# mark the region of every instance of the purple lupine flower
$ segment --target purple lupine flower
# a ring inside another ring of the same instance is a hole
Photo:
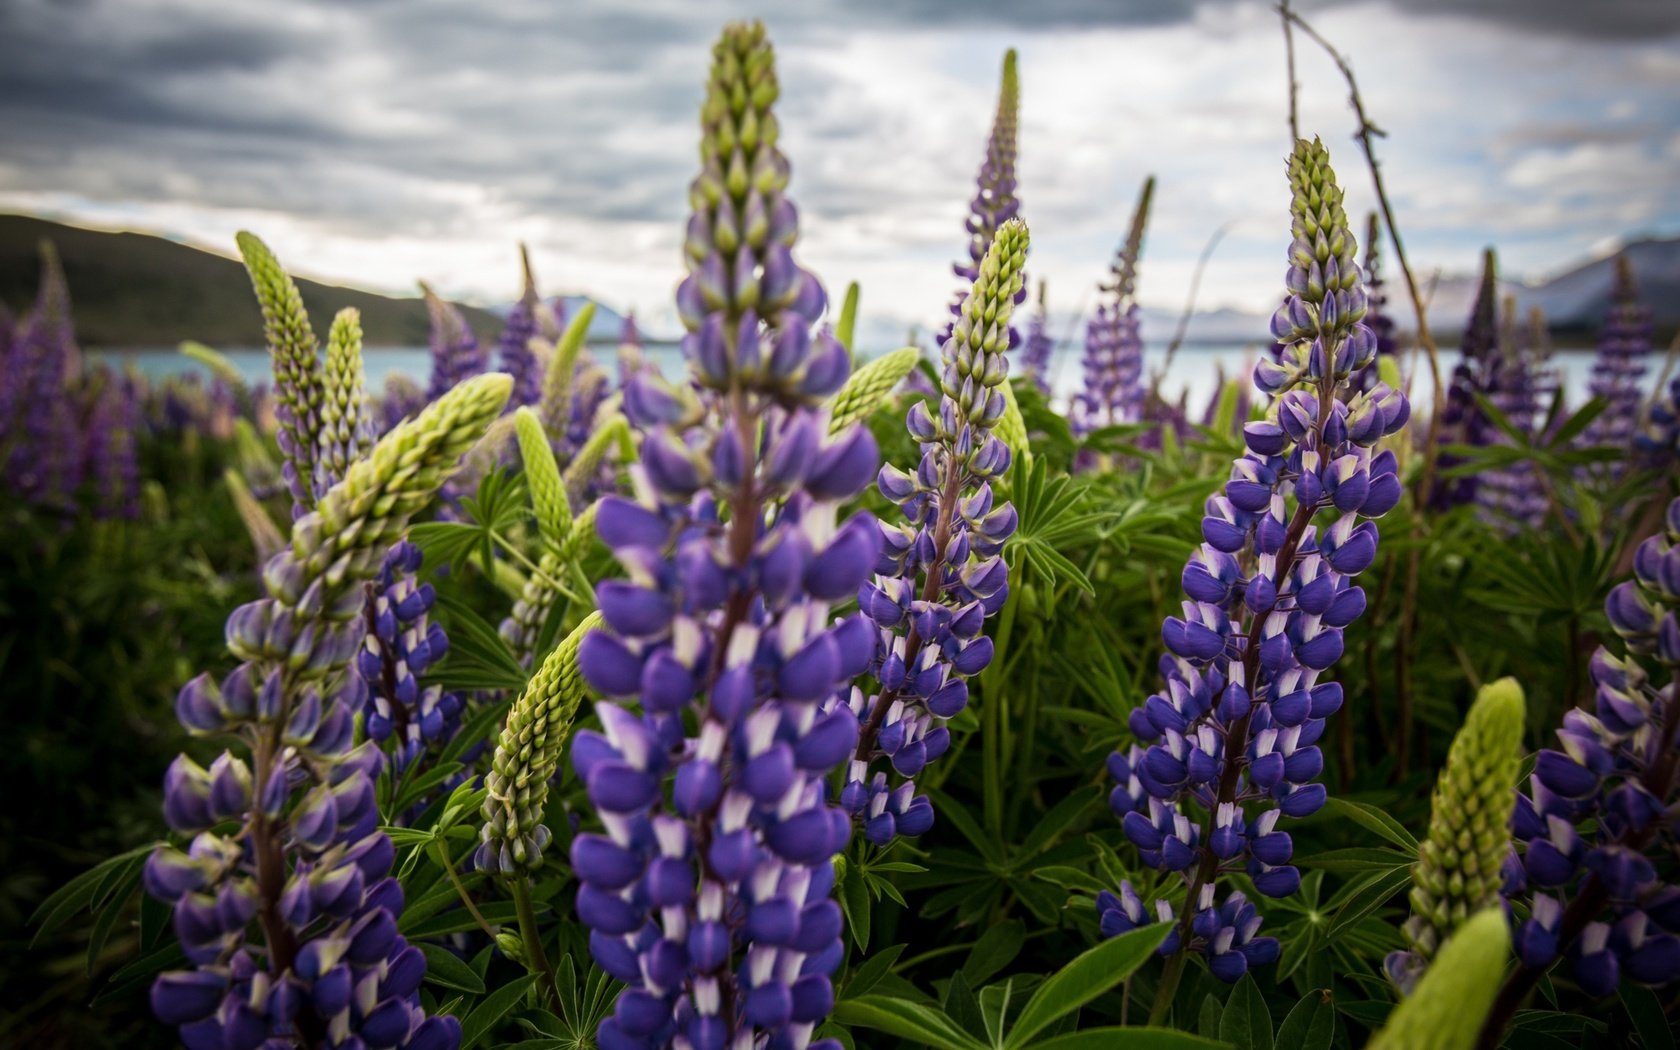
[[[1568,958],[1572,977],[1592,997],[1611,994],[1622,978],[1654,987],[1680,979],[1680,869],[1674,862],[1674,808],[1680,804],[1680,704],[1675,685],[1680,658],[1680,499],[1668,505],[1664,533],[1647,538],[1636,550],[1632,578],[1613,589],[1605,606],[1611,626],[1624,641],[1628,654],[1618,658],[1601,646],[1588,667],[1597,691],[1594,712],[1570,709],[1557,733],[1560,748],[1539,752],[1527,794],[1519,795],[1512,821],[1513,836],[1522,847],[1520,868],[1510,869],[1505,889],[1508,900],[1528,899],[1528,918],[1513,915],[1513,945],[1521,966],[1511,980],[1513,1007],[1556,959]]]
[[[1074,426],[1081,435],[1104,426],[1140,421],[1143,409],[1143,346],[1139,329],[1139,309],[1136,297],[1137,273],[1154,185],[1152,175],[1144,182],[1127,237],[1117,253],[1102,291],[1107,297],[1087,325],[1085,352],[1082,362],[1082,390],[1074,399]]]
[[[405,420],[416,414],[427,402],[425,392],[414,379],[401,373],[393,372],[386,377],[383,396],[378,409],[378,423],[380,436],[389,431]]]
[[[1680,462],[1680,375],[1676,375],[1651,403],[1644,425],[1634,439],[1634,445],[1647,469],[1667,471]]]
[[[6,398],[11,407],[10,433],[0,436],[0,453],[5,454],[0,475],[13,493],[30,503],[60,512],[70,511],[83,474],[82,436],[70,389],[80,374],[80,355],[75,340],[67,282],[57,255],[49,241],[40,246],[42,268],[36,301],[17,329],[7,361]]]
[[[1386,312],[1387,298],[1381,273],[1380,224],[1378,213],[1373,212],[1368,215],[1364,276],[1367,299],[1367,312],[1365,323],[1371,330],[1377,342],[1376,363],[1380,363],[1384,357],[1397,358],[1399,351],[1395,322]],[[1379,379],[1379,368],[1371,367],[1361,373],[1362,390],[1370,390]]]
[[[950,317],[939,330],[938,339],[941,346],[948,340],[971,285],[977,278],[983,257],[1003,224],[1020,214],[1016,170],[1020,97],[1017,53],[1009,48],[1004,57],[998,102],[965,225],[968,236],[967,259],[953,264],[953,273],[963,281],[949,307]],[[1019,333],[1011,327],[1008,346],[1012,348],[1020,344]],[[1026,292],[1024,282],[1015,302],[1024,300]]]
[[[906,524],[881,523],[882,549],[875,579],[858,591],[859,606],[880,637],[870,670],[879,688],[872,696],[855,687],[845,702],[863,726],[841,799],[874,845],[885,846],[899,835],[916,836],[931,828],[934,816],[930,801],[914,795],[914,777],[946,751],[951,738],[945,723],[968,705],[968,680],[989,665],[994,643],[982,633],[986,618],[1000,610],[1008,596],[1008,569],[1000,551],[1019,521],[1010,503],[997,504],[991,483],[1009,469],[1010,449],[992,431],[1005,412],[1007,325],[1023,278],[1029,235],[1018,219],[1006,222],[985,255],[942,355],[938,417],[919,399],[907,414],[907,428],[920,444],[922,456],[914,473],[887,464],[878,475],[881,494],[904,509]],[[900,784],[890,788],[888,771],[870,772],[877,759],[886,759]]]
[[[1638,427],[1640,407],[1643,399],[1642,386],[1651,349],[1651,310],[1640,302],[1637,286],[1628,257],[1624,254],[1616,259],[1610,306],[1603,324],[1589,382],[1590,394],[1607,402],[1604,411],[1589,424],[1581,439],[1584,445],[1606,445],[1619,449],[1626,448]],[[1619,461],[1607,468],[1611,476],[1619,476],[1627,461]]]
[[[464,380],[485,371],[486,359],[478,339],[457,308],[437,295],[429,286],[422,282],[421,287],[431,321],[431,337],[432,369],[426,400],[433,401]]]
[[[421,683],[420,677],[447,654],[449,641],[441,625],[429,619],[436,595],[431,584],[416,579],[424,558],[420,548],[405,539],[388,550],[376,579],[368,584],[364,613],[367,630],[355,667],[366,687],[366,703],[362,709],[366,736],[389,753],[393,770],[400,774],[428,754],[447,746],[460,728],[465,702],[461,695]],[[440,791],[448,792],[461,780],[441,784]]]
[[[1492,388],[1500,356],[1495,254],[1491,248],[1485,251],[1480,285],[1460,345],[1460,359],[1454,368],[1440,419],[1441,441],[1483,447],[1496,431],[1477,403],[1477,396],[1487,396]],[[1454,478],[1441,473],[1435,480],[1428,502],[1436,510],[1475,502],[1479,480],[1473,473]],[[1461,457],[1443,453],[1437,460],[1442,471],[1462,461]]]
[[[1535,343],[1535,325],[1521,331],[1515,323],[1513,302],[1507,301],[1507,315],[1500,340],[1501,350],[1492,366],[1487,399],[1521,435],[1535,436],[1545,414],[1541,401],[1544,381],[1540,357],[1542,348]],[[1545,517],[1548,506],[1536,463],[1524,461],[1483,471],[1475,495],[1481,515],[1495,529],[1510,534],[1539,526]],[[1512,439],[1494,427],[1487,438],[1491,445],[1509,445]]]
[[[514,377],[514,392],[507,408],[510,412],[522,405],[536,404],[541,398],[543,376],[540,364],[530,348],[530,341],[539,335],[540,325],[538,314],[544,307],[537,291],[528,250],[521,244],[521,256],[524,278],[523,293],[508,315],[497,343],[500,369]]]
[[[639,350],[643,348],[644,344],[635,316],[635,311],[631,310],[625,315],[621,328],[619,343],[620,347],[633,347]]]
[[[389,434],[293,526],[291,543],[263,566],[265,597],[236,608],[227,622],[228,649],[242,663],[219,682],[207,673],[189,682],[177,697],[176,714],[190,733],[240,739],[249,749],[249,761],[229,749],[204,769],[183,753],[165,774],[164,815],[171,828],[191,843],[159,847],[144,866],[148,892],[173,906],[174,930],[191,968],[163,973],[152,986],[151,1002],[158,1019],[178,1027],[187,1047],[352,1046],[453,1050],[461,1028],[452,1016],[426,1016],[418,992],[426,958],[397,932],[404,891],[390,873],[395,848],[381,828],[374,783],[384,758],[371,740],[356,744],[356,714],[365,704],[365,685],[349,667],[363,637],[361,580],[371,576],[381,554],[500,411],[512,385],[506,376],[486,376],[464,383],[412,421]],[[262,929],[261,943],[249,936],[253,923]]]
[[[1291,895],[1301,882],[1281,818],[1309,816],[1326,800],[1317,741],[1343,697],[1340,685],[1318,679],[1342,654],[1342,630],[1365,610],[1365,592],[1352,581],[1376,556],[1376,518],[1391,509],[1402,495],[1393,453],[1374,446],[1404,426],[1410,409],[1403,395],[1382,384],[1360,393],[1359,375],[1375,358],[1375,337],[1362,322],[1366,309],[1353,240],[1324,147],[1302,140],[1290,161],[1292,232],[1287,300],[1272,318],[1273,335],[1285,346],[1279,360],[1262,359],[1255,368],[1255,385],[1274,399],[1266,420],[1245,425],[1246,454],[1235,462],[1224,492],[1208,499],[1203,544],[1185,566],[1183,616],[1165,620],[1160,668],[1167,686],[1133,711],[1128,724],[1139,742],[1107,762],[1117,784],[1109,800],[1146,865],[1179,874],[1187,887],[1173,951],[1200,950],[1215,973],[1228,980],[1276,956],[1276,941],[1255,936],[1259,918],[1238,894],[1215,907],[1213,890],[1222,873],[1244,869],[1261,895]],[[1322,512],[1336,517],[1321,529],[1314,521]]]
[[[116,375],[108,369],[101,369],[97,394],[87,422],[84,439],[85,473],[92,483],[95,514],[100,517],[136,520],[140,513],[139,490],[138,433],[141,421],[139,396],[131,377]]]
[[[1049,331],[1049,319],[1047,307],[1047,281],[1040,280],[1034,313],[1029,322],[1021,355],[1022,371],[1045,396],[1049,397],[1052,391],[1052,363],[1054,351],[1054,340]]]
[[[590,632],[578,648],[579,671],[606,697],[638,697],[640,714],[611,702],[597,705],[603,731],[576,734],[570,757],[606,832],[575,837],[570,858],[581,883],[576,902],[596,962],[628,985],[597,1033],[601,1048],[792,1046],[837,1050],[836,1040],[808,1041],[834,1003],[830,979],[843,954],[832,858],[850,839],[851,820],[829,800],[826,777],[857,744],[857,720],[843,704],[824,711],[822,704],[870,663],[875,638],[860,614],[836,623],[830,610],[854,594],[878,554],[879,528],[867,512],[837,523],[837,506],[864,488],[879,461],[873,439],[858,425],[831,437],[817,405],[845,382],[850,355],[826,330],[811,331],[827,303],[821,285],[793,260],[798,215],[785,193],[790,167],[777,147],[773,54],[761,23],[728,25],[718,42],[702,117],[702,168],[691,189],[685,278],[676,293],[691,383],[678,387],[639,373],[625,390],[625,409],[646,431],[640,462],[631,471],[637,498],[605,497],[598,505],[596,529],[629,574],[597,591],[606,628]]]

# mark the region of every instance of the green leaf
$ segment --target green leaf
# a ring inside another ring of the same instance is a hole
[[[1296,857],[1291,861],[1298,867],[1348,874],[1390,870],[1396,867],[1408,867],[1418,859],[1414,853],[1410,855],[1384,848],[1357,847],[1327,851],[1305,857]]]
[[[526,974],[499,988],[484,999],[462,1022],[462,1035],[459,1050],[469,1050],[490,1034],[498,1022],[523,999],[527,991],[537,979],[536,974]]]
[[[430,944],[422,943],[417,945],[426,958],[427,964],[425,976],[426,981],[443,987],[475,994],[484,994],[485,984],[469,965],[444,948]]]
[[[942,1004],[944,1011],[962,1029],[978,1038],[985,1038],[986,1030],[978,1001],[968,980],[959,971],[950,978]]]
[[[1313,990],[1302,998],[1291,1010],[1277,1032],[1276,1045],[1283,1050],[1329,1050],[1335,1033],[1335,1010],[1328,990]]]
[[[1224,1007],[1215,996],[1209,994],[1204,996],[1199,1009],[1196,1029],[1201,1036],[1210,1038],[1217,1036]]]
[[[1410,885],[1411,874],[1408,868],[1396,868],[1386,872],[1372,875],[1358,885],[1358,889],[1350,894],[1343,903],[1326,935],[1327,940],[1334,941],[1342,932],[1360,921]]]
[[[449,655],[441,670],[427,678],[448,688],[505,690],[516,693],[523,690],[530,674],[517,660],[497,631],[460,599],[445,593],[438,593],[437,606],[446,617],[450,641]]]
[[[106,880],[114,875],[120,875],[123,866],[139,858],[143,865],[145,856],[161,844],[156,842],[143,845],[103,861],[91,869],[76,876],[46,898],[29,917],[29,925],[39,925],[30,943],[31,949],[43,937],[53,932],[80,909],[95,906],[99,898],[99,891]]]
[[[1273,1043],[1273,1032],[1270,1014],[1264,999],[1251,975],[1245,974],[1235,987],[1225,1005],[1220,1026],[1220,1038],[1234,1045],[1240,1050],[1271,1050]]]
[[[860,866],[854,864],[847,867],[841,889],[840,901],[847,928],[860,951],[866,951],[870,932],[871,902],[865,875]]]
[[[840,998],[856,998],[867,994],[891,969],[906,948],[905,944],[897,944],[873,953],[854,970],[840,993]]]
[[[837,1002],[831,1016],[839,1023],[876,1029],[900,1038],[917,1041],[936,1050],[986,1050],[985,1045],[965,1032],[950,1019],[935,1009],[900,999],[878,996],[865,996]]]
[[[1018,920],[1008,920],[989,927],[980,937],[971,951],[960,972],[970,982],[976,985],[984,984],[988,979],[1008,965],[1019,953],[1025,941],[1024,925]]]
[[[1169,932],[1169,924],[1157,923],[1112,938],[1083,953],[1042,983],[1023,1009],[1008,1037],[1006,1047],[1013,1050],[1033,1045],[1030,1041],[1039,1032],[1063,1016],[1076,1010],[1123,981],[1150,957]]]
[[[1228,1048],[1230,1044],[1170,1029],[1145,1027],[1103,1027],[1063,1035],[1035,1044],[1034,1050],[1217,1050]]]
[[[1673,1050],[1676,1044],[1673,1030],[1666,1019],[1662,1002],[1650,989],[1630,984],[1624,981],[1620,987],[1620,997],[1645,1050]]]
[[[1400,823],[1387,813],[1376,807],[1342,798],[1332,797],[1326,803],[1325,809],[1331,816],[1342,816],[1352,820],[1403,850],[1415,855],[1418,849],[1418,841]]]

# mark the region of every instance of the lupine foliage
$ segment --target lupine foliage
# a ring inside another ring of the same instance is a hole
[[[1552,385],[1545,328],[1499,308],[1491,258],[1450,389],[1429,392],[1369,223],[1362,258],[1323,144],[1296,142],[1275,197],[1291,233],[1271,352],[1203,407],[1144,384],[1136,282],[1151,181],[1112,266],[1077,398],[1047,382],[1052,341],[1043,296],[1023,320],[1029,236],[1018,210],[1022,64],[1010,51],[968,223],[961,293],[935,354],[861,345],[856,286],[838,310],[801,260],[775,55],[762,25],[732,24],[713,48],[677,284],[681,367],[628,321],[616,348],[587,345],[592,305],[566,316],[529,275],[492,355],[437,294],[430,383],[366,390],[357,317],[316,318],[261,240],[240,235],[273,379],[252,385],[212,349],[190,351],[209,377],[158,382],[81,360],[65,276],[47,249],[38,297],[0,319],[0,473],[9,538],[0,584],[13,779],[33,790],[0,818],[8,1041],[28,1046],[889,1048],[1671,1046],[1680,948],[1674,809],[1679,786],[1680,378],[1652,391],[1649,318],[1623,265],[1587,392]]]

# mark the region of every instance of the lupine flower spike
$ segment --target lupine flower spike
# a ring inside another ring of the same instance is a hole
[[[1622,450],[1628,446],[1638,426],[1647,361],[1652,351],[1651,339],[1652,325],[1650,308],[1640,302],[1637,286],[1628,257],[1624,254],[1616,258],[1610,306],[1603,324],[1589,382],[1590,394],[1606,402],[1605,410],[1589,424],[1580,441],[1587,445],[1607,445]],[[1614,464],[1609,467],[1612,477],[1617,476],[1618,467]]]
[[[1049,318],[1047,306],[1047,281],[1039,280],[1035,309],[1029,322],[1021,357],[1022,371],[1046,397],[1050,396],[1052,387],[1051,370],[1054,346],[1054,340],[1049,331]]]
[[[543,376],[541,366],[530,345],[532,339],[540,337],[544,322],[538,315],[548,310],[538,293],[528,250],[522,243],[520,250],[523,278],[523,292],[506,319],[497,346],[501,370],[514,378],[514,392],[509,404],[511,409],[536,403],[541,399]]]
[[[938,337],[942,346],[949,338],[971,285],[978,277],[982,260],[1003,224],[1020,214],[1016,172],[1020,94],[1017,53],[1012,48],[1005,53],[997,108],[965,225],[968,234],[967,259],[953,264],[953,271],[963,284],[950,306],[951,318],[941,329]],[[1008,349],[1019,344],[1019,334],[1009,328]],[[1016,301],[1025,299],[1024,284]]]
[[[1185,567],[1183,615],[1163,624],[1165,689],[1134,710],[1128,722],[1139,743],[1108,760],[1117,785],[1109,801],[1146,864],[1181,876],[1185,891],[1178,917],[1160,901],[1154,914],[1178,925],[1162,946],[1173,959],[1156,1001],[1157,1020],[1170,1004],[1187,950],[1202,953],[1215,975],[1232,982],[1250,967],[1276,960],[1278,943],[1256,935],[1261,919],[1239,893],[1217,902],[1219,875],[1244,869],[1262,896],[1287,897],[1301,882],[1281,818],[1307,816],[1322,806],[1327,792],[1316,780],[1324,764],[1316,742],[1343,699],[1340,685],[1318,679],[1342,654],[1342,630],[1365,610],[1365,592],[1351,580],[1376,557],[1376,518],[1391,509],[1402,495],[1393,454],[1374,447],[1403,426],[1409,414],[1405,396],[1381,384],[1359,393],[1359,373],[1375,359],[1375,337],[1363,323],[1366,305],[1352,237],[1324,147],[1302,140],[1289,161],[1292,227],[1286,301],[1273,318],[1273,333],[1283,347],[1277,361],[1262,359],[1255,369],[1255,384],[1273,399],[1266,420],[1245,425],[1246,454],[1234,463],[1225,491],[1207,500],[1202,545]],[[1142,907],[1123,911],[1133,924],[1153,917]]]
[[[484,371],[486,364],[485,355],[474,332],[468,325],[457,307],[441,298],[427,283],[421,282],[421,288],[430,318],[432,346],[432,370],[427,395],[428,400],[435,400],[461,382]]]
[[[937,416],[921,400],[908,412],[907,427],[920,444],[922,457],[914,474],[886,464],[877,479],[881,493],[905,510],[905,524],[881,524],[882,552],[876,578],[859,591],[859,605],[880,637],[871,672],[879,687],[872,696],[853,688],[848,702],[863,727],[841,799],[874,845],[885,846],[898,835],[919,836],[934,822],[931,801],[915,793],[914,778],[950,746],[946,722],[968,704],[968,680],[990,664],[994,643],[983,634],[984,622],[1006,602],[1008,570],[1000,551],[1019,521],[1010,503],[996,504],[991,482],[1008,471],[1011,449],[994,431],[1006,413],[1008,325],[1027,256],[1028,231],[1018,219],[1008,221],[986,253],[942,355],[941,392]],[[892,771],[871,769],[880,758],[888,761]]]
[[[1490,396],[1500,357],[1497,286],[1496,282],[1497,260],[1492,248],[1484,252],[1481,282],[1460,345],[1460,360],[1454,369],[1440,418],[1442,441],[1477,446],[1485,445],[1494,431],[1486,415],[1478,405],[1477,396]],[[1456,478],[1438,475],[1428,502],[1435,508],[1442,509],[1473,502],[1477,496],[1478,480],[1473,473]],[[1444,469],[1460,462],[1460,457],[1443,453],[1437,463]]]
[[[265,244],[253,234],[241,231],[236,238],[260,305],[273,364],[278,438],[283,457],[282,474],[292,496],[292,513],[294,520],[306,514],[315,503],[314,481],[324,384],[318,356],[318,345],[297,287]]]
[[[174,906],[174,929],[192,969],[166,972],[153,985],[151,1000],[159,1019],[178,1026],[188,1048],[288,1044],[445,1049],[457,1045],[461,1028],[452,1016],[426,1016],[418,1000],[426,959],[396,931],[403,891],[389,872],[395,851],[379,825],[373,785],[383,758],[373,743],[354,744],[356,715],[366,696],[361,677],[347,671],[363,638],[363,587],[382,557],[502,408],[511,386],[507,376],[487,376],[464,384],[388,435],[293,526],[290,545],[264,566],[265,597],[236,609],[227,622],[228,649],[243,663],[218,683],[207,673],[187,684],[177,699],[177,716],[195,734],[240,737],[250,746],[248,757],[225,750],[206,770],[183,754],[170,768],[165,782],[164,817],[179,835],[192,836],[188,847],[163,846],[149,858],[143,873],[148,892]],[[236,828],[226,835],[211,830],[231,820]]]
[[[826,777],[857,746],[857,720],[846,705],[822,706],[874,657],[874,635],[860,615],[835,622],[832,607],[854,595],[879,552],[879,528],[867,513],[837,523],[837,506],[863,489],[879,461],[873,441],[861,426],[830,437],[818,407],[847,380],[850,354],[826,330],[811,330],[826,306],[822,286],[791,255],[799,231],[773,106],[778,94],[772,51],[761,24],[733,24],[717,44],[702,119],[701,172],[692,184],[684,257],[689,273],[676,292],[690,383],[672,387],[648,372],[634,375],[623,393],[626,412],[647,432],[632,476],[636,498],[603,497],[597,528],[628,574],[596,589],[605,627],[586,636],[578,653],[582,677],[603,696],[636,698],[638,711],[612,702],[596,705],[603,731],[576,734],[570,756],[603,828],[573,838],[571,864],[581,883],[576,902],[595,960],[627,986],[597,1033],[601,1050],[686,1046],[701,1050],[762,1046],[837,1050],[837,1041],[810,1039],[834,1002],[831,978],[843,955],[832,858],[850,839],[847,813],[830,803]]]
[[[349,465],[372,440],[366,400],[359,311],[346,307],[336,317],[330,330],[324,368],[322,373],[320,417],[314,468],[314,492],[321,496],[341,479]]]
[[[1435,786],[1429,829],[1412,870],[1411,915],[1403,928],[1409,950],[1393,952],[1384,963],[1390,977],[1403,992],[1409,992],[1442,945],[1470,917],[1499,904],[1503,865],[1511,851],[1509,826],[1520,762],[1525,710],[1521,686],[1508,677],[1483,687],[1456,737]]]
[[[1609,996],[1622,979],[1660,987],[1680,979],[1680,886],[1676,880],[1673,813],[1680,802],[1680,707],[1674,682],[1680,671],[1680,499],[1668,505],[1665,531],[1644,541],[1634,554],[1633,578],[1614,587],[1604,607],[1612,628],[1623,640],[1628,654],[1619,658],[1601,646],[1588,668],[1596,689],[1594,712],[1570,709],[1557,733],[1560,748],[1539,751],[1528,794],[1518,797],[1511,827],[1522,854],[1505,869],[1507,898],[1527,908],[1513,911],[1513,943],[1521,965],[1504,986],[1491,1025],[1507,1022],[1542,975],[1559,959],[1567,959],[1569,976],[1591,997]]]
[[[1145,396],[1142,383],[1143,353],[1136,296],[1137,272],[1154,186],[1154,177],[1148,177],[1143,184],[1127,236],[1117,254],[1102,290],[1106,297],[1087,326],[1082,389],[1075,399],[1075,424],[1082,433],[1105,426],[1140,420]]]

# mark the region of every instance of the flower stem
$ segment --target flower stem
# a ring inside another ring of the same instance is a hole
[[[515,904],[522,946],[528,960],[534,963],[537,971],[546,979],[546,989],[543,998],[550,1002],[559,1002],[557,977],[542,945],[530,896],[527,880],[520,875],[509,879],[510,891]]]
[[[495,929],[489,925],[475,904],[453,863],[443,840],[438,839],[433,842],[437,859],[456,890],[464,905],[482,930],[493,940],[497,937]]]

